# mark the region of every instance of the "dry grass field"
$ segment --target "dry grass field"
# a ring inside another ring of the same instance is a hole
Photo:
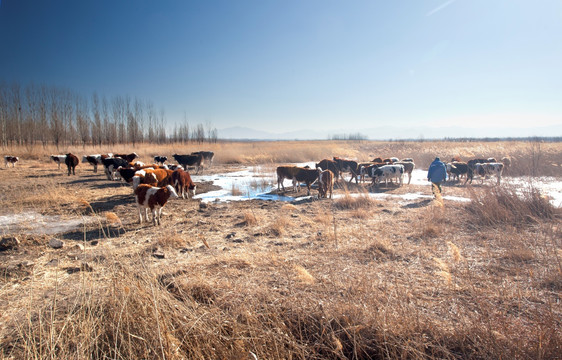
[[[505,176],[542,175],[562,177],[562,144],[518,142],[470,143],[436,142],[315,142],[218,143],[210,145],[125,146],[109,149],[6,149],[4,155],[20,156],[17,167],[0,170],[0,219],[23,216],[16,232],[3,235],[0,246],[0,359],[368,359],[391,358],[428,359],[562,359],[562,243],[561,210],[552,207],[540,192],[531,187],[519,191],[507,185],[445,186],[445,194],[472,198],[472,202],[375,200],[350,194],[382,191],[393,194],[412,192],[431,194],[430,186],[408,185],[371,190],[362,186],[338,187],[334,192],[342,197],[294,203],[256,200],[204,204],[197,200],[172,199],[164,209],[162,226],[140,225],[130,185],[108,181],[102,173],[94,174],[90,166],[80,164],[74,177],[47,160],[49,154],[72,152],[79,155],[104,152],[136,152],[148,163],[152,156],[203,150],[215,151],[215,164],[203,172],[213,174],[259,164],[273,170],[279,164],[314,161],[337,156],[367,160],[377,156],[413,157],[418,168],[426,169],[433,158],[511,157],[512,163]],[[59,233],[45,230],[68,219],[81,219],[81,227]],[[211,183],[198,183],[198,193],[215,189]],[[63,248],[53,249],[54,239],[63,241]]]

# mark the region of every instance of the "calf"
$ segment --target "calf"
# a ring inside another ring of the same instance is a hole
[[[51,154],[50,159],[58,165],[58,169],[60,169],[61,164],[64,163],[65,163],[66,155],[52,155]]]
[[[403,182],[404,166],[399,164],[393,164],[391,165],[386,165],[373,169],[371,174],[372,180],[372,185],[378,186],[382,180],[385,180],[385,186],[387,186],[388,180],[397,179],[399,182],[399,186],[401,186]]]
[[[189,200],[189,194],[191,191],[192,199],[195,195],[196,190],[196,186],[193,182],[189,173],[189,172],[185,171],[182,169],[177,169],[172,172],[171,179],[172,184],[175,188],[179,196],[180,196],[184,199],[187,197]]]
[[[337,164],[334,160],[327,159],[323,159],[318,163],[315,164],[315,168],[320,168],[323,170],[328,170],[332,171],[336,180],[340,177],[340,170]]]
[[[319,184],[318,188],[319,192],[319,198],[327,197],[328,192],[330,193],[329,198],[332,199],[334,180],[335,182],[334,175],[330,170],[326,170],[322,171],[321,169],[317,169],[318,173],[318,178]]]
[[[67,155],[66,153],[65,164],[67,165],[68,171],[68,175],[69,177],[71,173],[71,171],[74,176],[75,174],[75,167],[79,164],[79,160],[77,156],[73,155],[72,153],[68,153]]]
[[[8,167],[9,164],[12,164],[12,167],[15,167],[15,165],[19,160],[19,158],[15,156],[4,156],[5,162],[5,167]]]
[[[350,182],[355,178],[357,184],[358,182],[358,174],[359,172],[358,165],[357,161],[342,159],[338,157],[333,157],[333,161],[335,161],[340,171],[340,175],[343,181],[343,178],[342,173],[345,172],[349,172],[351,173],[351,177],[349,181]]]
[[[128,154],[114,154],[114,157],[117,158],[125,159],[128,163],[132,162],[134,160],[139,157],[136,153],[132,152],[134,153]]]
[[[98,154],[94,155],[87,155],[83,156],[82,161],[82,163],[88,163],[94,166],[94,173],[97,173],[97,166],[103,164],[102,161],[102,156],[101,154]]]
[[[300,190],[300,183],[302,182],[306,183],[307,189],[307,195],[310,196],[310,188],[311,184],[315,182],[318,178],[319,173],[317,169],[314,169],[297,167],[297,171],[293,180],[293,188],[297,183]]]
[[[203,158],[201,154],[193,155],[182,155],[174,154],[173,156],[176,162],[177,161],[186,171],[189,166],[195,167],[196,171],[196,174],[198,174],[199,170],[203,163]]]
[[[164,165],[164,164],[167,160],[168,158],[165,156],[155,156],[154,159],[155,163],[159,164]]]
[[[175,198],[179,197],[171,185],[164,187],[154,187],[149,185],[141,184],[134,191],[136,203],[138,208],[140,222],[142,225],[143,219],[143,211],[147,222],[148,222],[148,210],[150,209],[152,213],[152,218],[154,225],[161,225],[161,215],[162,209],[170,197]]]

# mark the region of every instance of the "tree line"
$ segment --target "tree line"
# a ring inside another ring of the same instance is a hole
[[[50,86],[32,84],[25,86],[15,83],[0,82],[0,139],[2,147],[21,145],[31,148],[36,145],[46,146],[52,144],[58,148],[62,146],[91,145],[97,146],[130,143],[134,145],[139,143],[196,142],[216,142],[218,133],[211,123],[190,125],[186,115],[181,123],[176,123],[173,129],[167,132],[164,108],[157,111],[152,102],[126,96],[105,97],[95,93],[89,98],[68,89]]]

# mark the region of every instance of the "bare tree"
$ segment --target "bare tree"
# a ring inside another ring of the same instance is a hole
[[[92,102],[93,122],[91,132],[92,130],[92,142],[94,146],[101,145],[102,141],[102,129],[99,98],[97,94],[98,93],[94,93],[92,98]]]

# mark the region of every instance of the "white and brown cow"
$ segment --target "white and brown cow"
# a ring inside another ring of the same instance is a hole
[[[372,181],[372,185],[378,186],[383,179],[385,182],[385,186],[389,185],[388,184],[388,180],[392,180],[395,179],[399,182],[399,186],[401,186],[403,182],[404,166],[399,164],[394,164],[390,165],[386,165],[373,169],[371,173]]]
[[[152,216],[153,225],[161,225],[161,214],[163,206],[166,204],[169,198],[177,198],[178,196],[172,185],[169,185],[165,187],[156,187],[144,184],[140,184],[134,191],[136,203],[138,208],[140,222],[142,225],[143,219],[143,212],[148,223],[148,210],[150,209]]]
[[[58,165],[58,169],[60,169],[61,165],[61,164],[65,164],[66,155],[52,155],[51,154],[50,159]]]
[[[5,167],[8,167],[9,164],[12,164],[12,167],[15,167],[16,163],[19,161],[19,158],[15,156],[4,156],[5,162]]]
[[[187,196],[188,200],[190,192],[192,199],[196,193],[196,186],[193,182],[189,173],[180,168],[173,171],[171,177],[171,182],[179,196],[181,196],[184,200]]]
[[[330,170],[326,170],[322,171],[322,170],[318,168],[318,178],[319,184],[318,188],[319,194],[319,198],[327,198],[329,191],[329,197],[331,200],[332,196],[334,183],[335,182],[334,175]]]

